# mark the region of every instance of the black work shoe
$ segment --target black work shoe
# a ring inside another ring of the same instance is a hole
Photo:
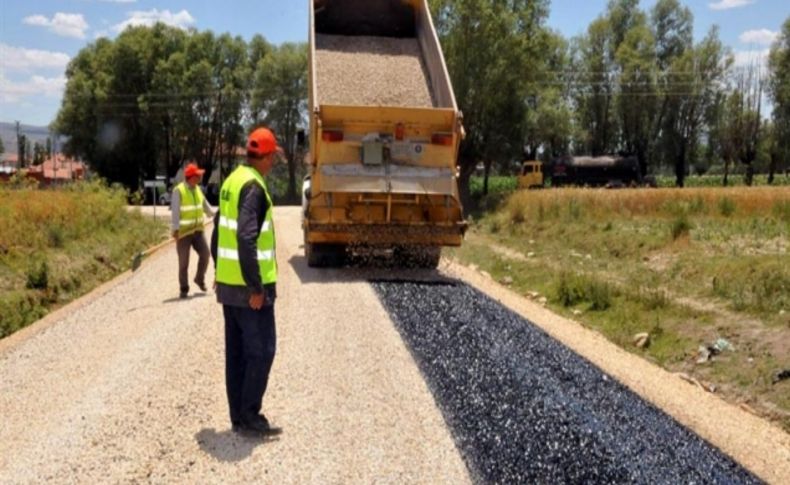
[[[182,299],[187,299],[188,297],[188,292],[186,292],[182,291],[181,293],[180,291],[179,298]]]
[[[259,416],[250,421],[243,421],[240,426],[242,434],[264,437],[276,436],[282,433],[282,429],[277,427],[273,427],[263,418]]]
[[[199,282],[196,280],[195,279],[194,283],[198,286],[201,291],[206,292],[208,291],[205,282]]]

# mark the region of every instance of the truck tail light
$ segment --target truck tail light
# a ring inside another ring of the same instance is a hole
[[[326,142],[342,142],[344,139],[344,134],[342,131],[334,130],[323,130],[322,133],[322,140]]]
[[[405,128],[403,124],[399,122],[396,126],[395,131],[395,140],[400,141],[404,140],[405,134]]]
[[[431,143],[435,145],[450,146],[454,145],[453,144],[453,135],[449,133],[438,133],[432,135]]]

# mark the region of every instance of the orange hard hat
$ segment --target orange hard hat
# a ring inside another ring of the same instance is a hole
[[[273,132],[267,128],[258,128],[249,135],[247,145],[247,152],[255,156],[260,157],[282,150],[278,145],[276,138]]]
[[[201,169],[194,163],[189,163],[186,167],[184,171],[184,176],[186,180],[192,177],[198,176],[202,176],[206,171]]]

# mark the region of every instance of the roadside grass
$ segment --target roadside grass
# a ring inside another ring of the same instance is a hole
[[[126,210],[126,193],[120,189],[107,187],[97,181],[51,190],[15,189],[0,186],[0,338],[7,336],[42,317],[55,308],[75,299],[129,268],[130,258],[138,252],[162,240],[166,235],[166,227],[161,223]]]
[[[510,287],[524,295],[537,292],[547,298],[546,304],[555,311],[595,329],[620,346],[648,358],[674,372],[684,372],[715,384],[728,398],[754,406],[790,430],[790,380],[772,384],[772,375],[790,367],[790,208],[790,187],[623,190],[564,189],[517,192],[474,222],[463,247],[448,253],[462,262],[475,265],[499,281],[512,281]],[[710,344],[720,337],[733,343],[736,352],[724,352],[705,364],[695,364],[698,346]],[[651,345],[643,349],[633,346],[634,334],[648,331]]]
[[[539,259],[524,261],[516,261],[491,249],[490,245],[479,239],[467,241],[461,248],[448,251],[451,256],[489,273],[493,279],[501,282],[507,278],[512,278],[511,288],[524,295],[535,294],[543,295],[547,300],[547,306],[559,314],[578,320],[587,326],[597,330],[619,345],[630,348],[634,333],[651,331],[651,345],[641,353],[657,363],[680,362],[687,358],[687,348],[694,342],[681,334],[677,328],[687,324],[687,318],[691,318],[700,327],[709,326],[712,318],[708,314],[691,310],[671,302],[662,294],[647,288],[640,288],[624,290],[602,279],[584,271],[556,270],[551,266],[542,264]]]

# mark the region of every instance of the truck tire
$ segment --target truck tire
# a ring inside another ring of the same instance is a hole
[[[309,267],[318,268],[325,268],[340,267],[344,265],[346,260],[346,246],[338,244],[321,244],[305,242],[305,253]]]

